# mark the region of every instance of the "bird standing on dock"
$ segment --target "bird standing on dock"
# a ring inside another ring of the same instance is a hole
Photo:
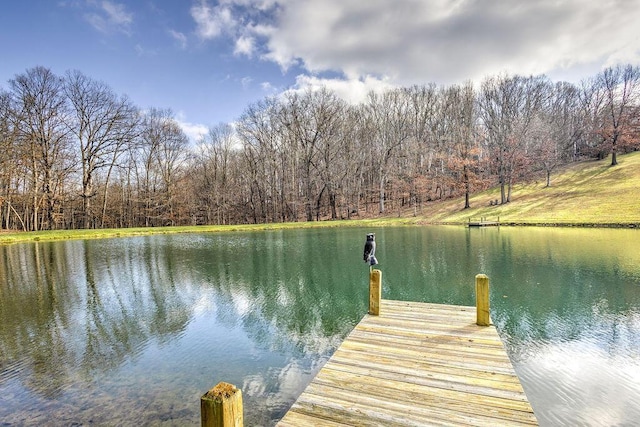
[[[372,266],[378,264],[377,260],[375,257],[376,244],[375,239],[375,233],[370,233],[366,235],[366,242],[365,242],[363,258],[365,262],[369,263],[371,267]]]

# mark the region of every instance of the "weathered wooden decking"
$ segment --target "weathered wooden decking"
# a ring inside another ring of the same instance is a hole
[[[382,300],[380,316],[366,315],[341,345],[280,422],[278,426],[414,426],[437,425],[537,425],[536,418],[494,326],[476,326],[476,308],[422,303]]]

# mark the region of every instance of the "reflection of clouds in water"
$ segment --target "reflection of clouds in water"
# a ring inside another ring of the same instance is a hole
[[[581,311],[545,312],[543,316],[535,317],[529,312],[524,309],[513,310],[510,320],[504,317],[504,313],[492,314],[492,318],[495,322],[513,360],[518,361],[533,357],[538,353],[540,343],[551,342],[570,342],[578,340],[588,341],[601,348],[606,353],[612,355],[623,355],[627,357],[640,357],[637,350],[640,343],[640,307],[620,312],[613,312],[606,300],[600,300],[589,306],[585,306]]]
[[[592,306],[593,316],[595,320],[594,325],[588,329],[588,334],[612,357],[622,356],[635,358],[638,363],[640,363],[640,356],[639,352],[640,344],[640,307],[636,307],[621,313],[612,313],[606,300],[602,300]]]
[[[235,310],[239,317],[243,317],[253,309],[255,309],[249,298],[245,293],[245,292],[240,290],[233,293],[231,297],[232,297],[233,303]]]
[[[308,328],[305,332],[297,333],[294,331],[289,331],[288,335],[291,341],[301,344],[307,353],[324,354],[333,353],[340,345],[344,338],[343,334],[336,334],[329,336],[324,336],[324,329],[320,318],[316,317],[314,322],[305,326]]]
[[[201,293],[196,300],[193,305],[192,309],[195,316],[200,316],[206,313],[213,311],[215,306],[214,302],[209,293]]]
[[[326,362],[327,359],[319,359],[311,362],[308,367],[305,367],[295,360],[291,362],[282,368],[278,377],[281,391],[290,398],[296,399],[319,370]]]
[[[250,413],[245,414],[245,421],[250,425],[262,425],[267,422],[253,417],[259,417],[259,414],[273,414],[277,419],[281,418],[315,376],[328,359],[322,358],[310,362],[294,359],[281,368],[270,368],[264,373],[253,374],[245,377],[242,387],[243,396],[252,404]]]
[[[277,285],[277,295],[276,299],[279,305],[284,306],[282,307],[290,306],[295,302],[295,298],[291,296],[287,288],[283,282],[279,281]]]
[[[495,317],[500,325],[501,333],[513,362],[541,425],[563,425],[569,420],[578,425],[636,425],[640,415],[640,408],[637,404],[640,398],[640,309],[634,307],[616,312],[608,299],[598,299],[590,305],[578,306],[552,312],[541,310],[537,312],[536,307],[520,308],[511,313],[511,318],[508,322],[499,314]]]
[[[532,356],[517,363],[516,369],[523,380],[527,394],[535,410],[537,406],[544,407],[545,411],[536,411],[540,424],[559,425],[571,414],[571,418],[579,425],[634,425],[640,417],[640,409],[637,404],[640,399],[640,361],[636,355],[610,355],[596,340],[584,339],[578,341],[542,344]]]

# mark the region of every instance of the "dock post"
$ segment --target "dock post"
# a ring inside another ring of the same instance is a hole
[[[382,274],[381,270],[377,269],[373,269],[370,273],[369,290],[369,314],[374,315],[380,315],[380,306],[382,286],[381,282],[382,280]]]
[[[476,302],[477,320],[476,324],[480,326],[488,326],[491,324],[490,317],[489,292],[489,277],[483,274],[479,274],[475,276],[476,294]]]
[[[243,427],[243,411],[242,394],[241,390],[231,384],[220,382],[201,397],[201,427]]]

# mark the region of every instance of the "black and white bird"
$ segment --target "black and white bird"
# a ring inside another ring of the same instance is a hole
[[[369,263],[371,265],[377,264],[377,260],[375,258],[375,252],[376,248],[375,235],[374,233],[370,233],[366,235],[366,242],[365,242],[363,258],[365,262]]]

